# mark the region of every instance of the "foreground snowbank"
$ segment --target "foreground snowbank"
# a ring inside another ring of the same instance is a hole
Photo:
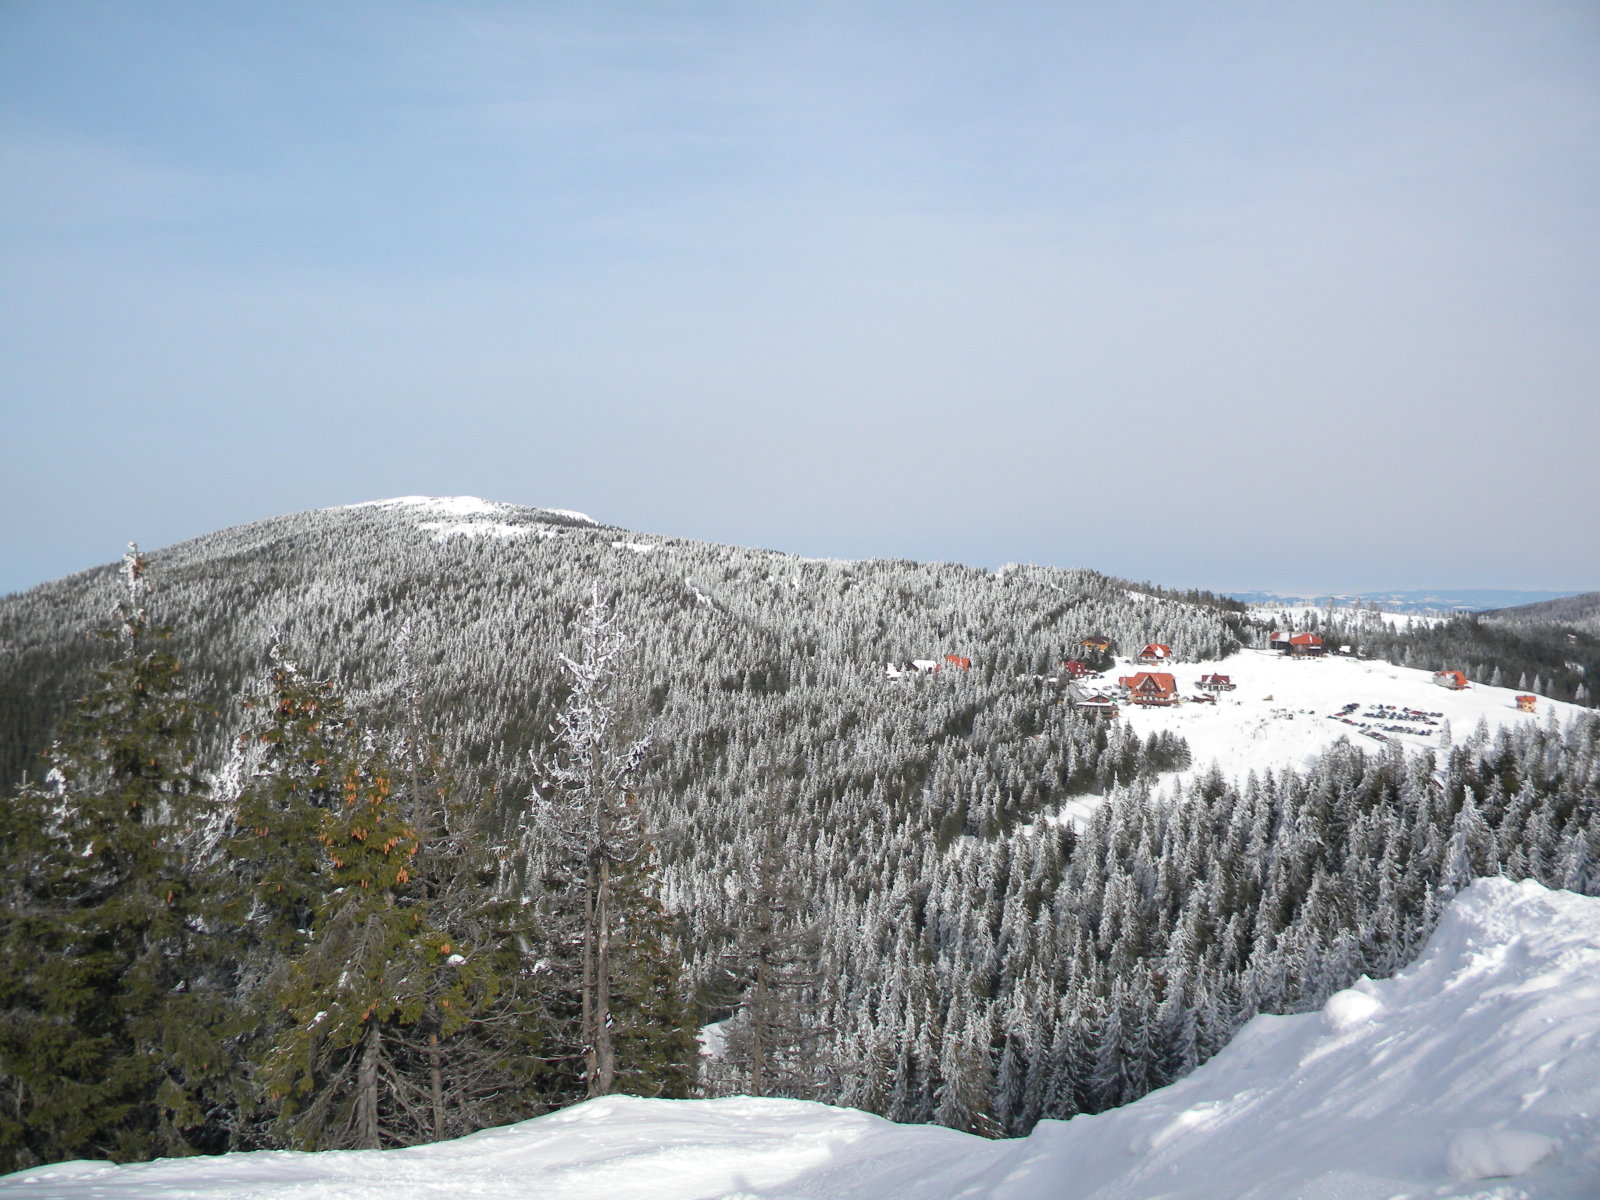
[[[615,1097],[437,1146],[385,1152],[265,1153],[131,1165],[64,1164],[0,1179],[0,1195],[67,1200],[116,1197],[332,1200],[392,1197],[676,1198],[882,1200],[892,1197],[1052,1200],[1215,1199],[1389,1200],[1396,1197],[1590,1200],[1600,1194],[1600,901],[1497,880],[1478,882],[1454,902],[1420,962],[1390,981],[1362,983],[1332,998],[1322,1013],[1257,1019],[1221,1054],[1185,1080],[1115,1112],[1041,1125],[1030,1138],[996,1143],[933,1127],[900,1127],[859,1112],[781,1100],[652,1101]]]

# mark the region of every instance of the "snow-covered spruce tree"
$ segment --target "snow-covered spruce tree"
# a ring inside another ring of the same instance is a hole
[[[722,1092],[804,1099],[814,1097],[819,1081],[815,1009],[819,984],[820,930],[795,876],[799,863],[800,845],[775,788],[770,787],[752,813],[757,829],[746,831],[743,848],[746,859],[739,873],[738,925],[727,932],[731,942],[723,957],[734,1012],[711,1086]]]
[[[521,885],[535,902],[543,927],[542,950],[559,991],[567,991],[576,976],[574,1057],[582,1061],[582,1095],[594,1098],[622,1088],[644,1094],[684,1095],[692,1085],[695,1050],[675,936],[656,896],[654,855],[646,835],[635,779],[651,742],[647,735],[622,744],[617,729],[619,715],[615,690],[618,661],[630,646],[596,586],[585,614],[577,656],[559,656],[572,688],[554,723],[554,754],[535,763],[538,782],[523,820],[521,837],[525,875]],[[548,1004],[556,1016],[567,1006],[555,995]]]
[[[220,1043],[226,1023],[209,914],[208,876],[194,860],[192,831],[208,825],[208,797],[194,764],[196,709],[186,696],[177,660],[166,647],[168,631],[154,625],[145,604],[144,560],[132,546],[123,563],[124,598],[113,611],[114,626],[98,635],[118,642],[118,658],[100,673],[101,687],[81,701],[47,754],[48,773],[0,808],[0,866],[5,908],[0,941],[0,1171],[67,1158],[135,1159],[207,1150],[208,1111],[222,1087],[227,1057]]]

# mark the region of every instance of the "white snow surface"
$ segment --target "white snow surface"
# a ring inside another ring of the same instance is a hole
[[[1371,721],[1366,716],[1380,705],[1442,713],[1457,743],[1472,733],[1481,719],[1493,730],[1512,724],[1547,720],[1552,712],[1562,724],[1589,710],[1540,696],[1534,714],[1518,711],[1514,697],[1526,690],[1475,684],[1463,691],[1451,691],[1433,684],[1431,671],[1336,656],[1294,659],[1272,650],[1244,650],[1226,659],[1165,664],[1157,669],[1174,674],[1182,697],[1194,697],[1201,675],[1228,674],[1237,690],[1217,694],[1216,705],[1190,702],[1170,708],[1121,705],[1121,717],[1142,737],[1161,728],[1180,734],[1190,745],[1193,766],[1183,775],[1192,778],[1217,763],[1227,777],[1241,781],[1250,771],[1303,769],[1342,736],[1367,751],[1381,747],[1370,731],[1376,729],[1409,749],[1438,749],[1444,726],[1402,721]],[[1119,664],[1100,684],[1150,668]],[[1335,716],[1350,702],[1360,702],[1351,718],[1368,726],[1346,724]],[[1406,730],[1395,735],[1380,729],[1386,723]]]
[[[933,1126],[898,1126],[863,1113],[799,1101],[735,1098],[699,1102],[612,1097],[451,1142],[405,1150],[308,1154],[269,1152],[138,1164],[68,1163],[0,1178],[0,1196],[74,1200],[216,1198],[220,1200],[330,1200],[540,1197],[544,1200],[891,1200],[897,1198],[996,1200],[1589,1200],[1600,1194],[1600,900],[1499,880],[1485,880],[1457,896],[1419,962],[1386,982],[1360,981],[1318,1013],[1258,1017],[1217,1057],[1185,1079],[1120,1110],[1040,1125],[1029,1138],[992,1142]]]

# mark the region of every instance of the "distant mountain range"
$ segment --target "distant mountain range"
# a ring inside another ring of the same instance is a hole
[[[1337,606],[1348,607],[1356,603],[1375,604],[1382,610],[1396,612],[1481,612],[1539,603],[1585,594],[1571,591],[1543,591],[1500,589],[1422,589],[1338,594],[1288,594],[1259,591],[1226,593],[1230,598],[1249,604],[1326,607],[1331,600]]]

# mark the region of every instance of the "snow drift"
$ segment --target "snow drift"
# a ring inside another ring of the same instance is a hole
[[[1420,961],[1389,981],[1366,981],[1333,996],[1320,1014],[1257,1017],[1226,1050],[1184,1080],[1112,1113],[1042,1124],[1026,1139],[992,1143],[941,1128],[898,1126],[863,1113],[785,1100],[652,1101],[617,1096],[440,1145],[382,1152],[260,1153],[121,1166],[99,1163],[57,1164],[0,1179],[0,1195],[67,1200],[119,1197],[349,1198],[498,1197],[771,1200],[912,1197],[1011,1200],[1212,1200],[1221,1196],[1264,1200],[1387,1200],[1397,1197],[1589,1200],[1600,1193],[1600,900],[1502,880],[1478,881],[1454,901]]]

